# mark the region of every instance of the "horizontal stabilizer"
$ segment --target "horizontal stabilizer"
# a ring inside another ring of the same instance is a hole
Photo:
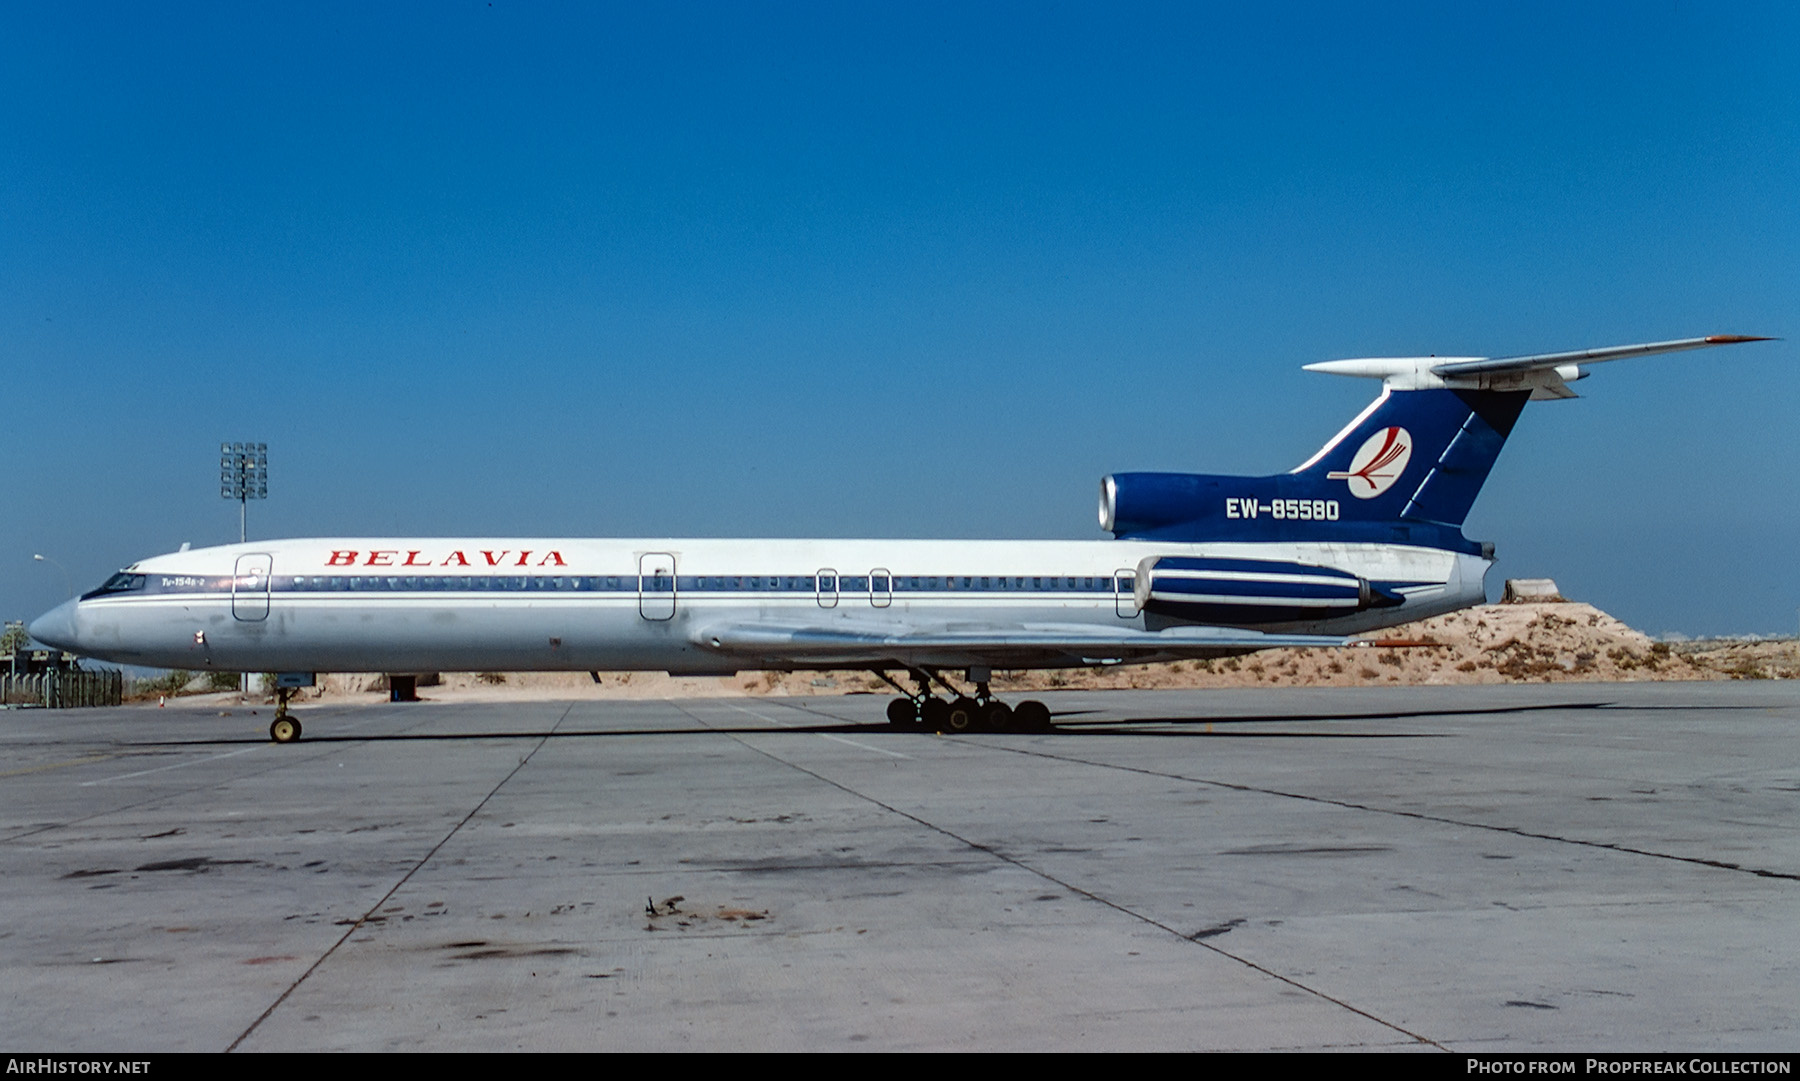
[[[1441,376],[1453,376],[1501,372],[1517,372],[1547,370],[1570,364],[1590,363],[1691,350],[1721,345],[1773,340],[1766,337],[1735,335],[1714,335],[1704,337],[1643,344],[1608,347],[1578,351],[1500,358],[1464,360],[1436,364],[1431,371]]]
[[[1703,337],[1572,351],[1497,358],[1475,357],[1384,357],[1348,359],[1318,362],[1303,366],[1307,371],[1380,379],[1392,390],[1454,389],[1539,391],[1536,397],[1575,397],[1565,384],[1585,376],[1582,365],[1627,358],[1777,339],[1742,335],[1713,335]]]

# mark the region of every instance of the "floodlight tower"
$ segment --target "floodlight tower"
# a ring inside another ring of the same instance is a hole
[[[221,497],[240,501],[240,542],[247,540],[247,502],[252,499],[263,499],[267,497],[268,464],[266,443],[229,442],[221,444]]]

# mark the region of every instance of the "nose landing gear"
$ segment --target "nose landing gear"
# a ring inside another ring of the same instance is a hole
[[[278,687],[276,692],[277,698],[276,713],[269,730],[271,739],[277,743],[289,743],[299,740],[302,729],[300,722],[289,715],[289,701],[293,693],[293,688]]]

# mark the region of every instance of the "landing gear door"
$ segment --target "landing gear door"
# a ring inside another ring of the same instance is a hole
[[[671,553],[652,552],[640,555],[639,593],[640,616],[647,620],[659,621],[672,619],[675,613],[677,595],[675,567],[675,556]]]
[[[241,621],[261,621],[267,618],[270,608],[272,556],[258,553],[240,556],[236,561],[232,589],[232,609],[234,617]]]
[[[1136,573],[1134,569],[1124,568],[1113,572],[1113,586],[1115,597],[1115,607],[1117,615],[1122,618],[1135,618],[1139,612],[1135,589]]]

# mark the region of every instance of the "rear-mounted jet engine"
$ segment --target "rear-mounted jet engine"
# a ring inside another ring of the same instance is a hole
[[[1251,625],[1321,619],[1403,604],[1404,597],[1377,588],[1363,577],[1329,567],[1279,561],[1199,557],[1149,557],[1138,565],[1134,588],[1138,605],[1147,612],[1178,620],[1227,625]]]

